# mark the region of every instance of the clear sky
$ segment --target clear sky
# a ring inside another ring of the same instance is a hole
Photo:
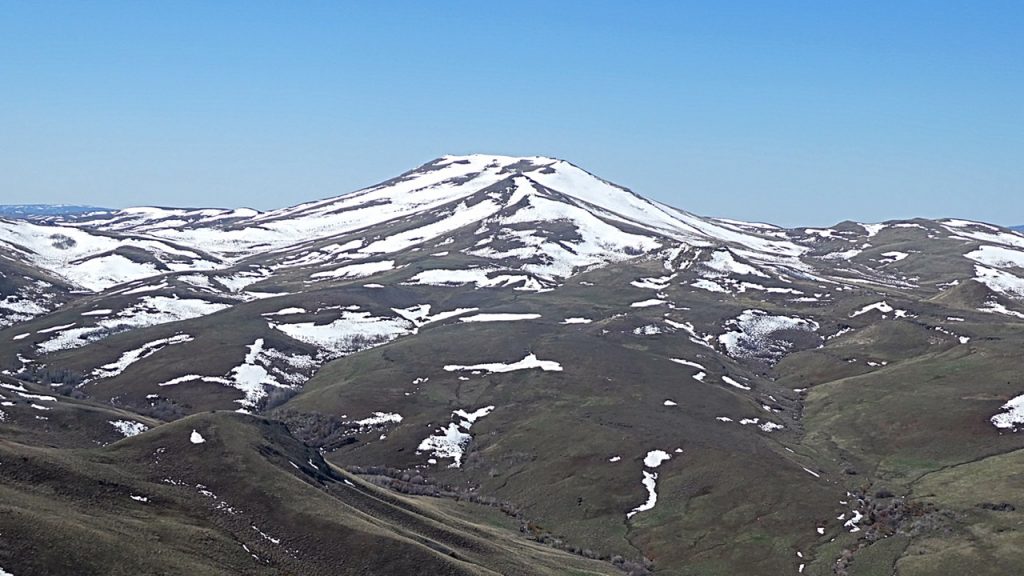
[[[1024,2],[1016,1],[629,1],[267,1],[61,2],[0,0],[0,203],[84,203],[117,207],[132,205],[279,207],[350,191],[385,179],[441,155],[478,152],[561,157],[642,194],[700,214],[800,225],[823,225],[845,219],[872,221],[915,216],[957,216],[1007,224],[1024,223]]]

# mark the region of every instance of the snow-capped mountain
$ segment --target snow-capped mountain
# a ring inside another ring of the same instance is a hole
[[[295,462],[253,439],[252,451],[328,487],[319,457],[395,489],[500,508],[540,542],[570,542],[579,555],[642,567],[644,556],[669,573],[683,566],[710,573],[727,564],[733,573],[828,573],[850,558],[870,558],[890,536],[921,542],[966,532],[958,519],[972,518],[994,533],[1002,525],[972,508],[985,495],[964,504],[944,488],[967,480],[982,495],[988,489],[973,466],[1024,447],[1020,348],[1024,343],[1024,233],[965,220],[911,220],[793,229],[700,216],[650,200],[553,157],[446,156],[364,190],[279,210],[135,208],[37,222],[0,219],[0,432],[32,443],[88,449],[133,433],[141,437],[111,446],[147,446],[134,461],[161,465],[169,433],[188,450],[223,449],[221,430],[257,434],[225,409],[280,420],[307,445],[267,431]],[[288,546],[261,551],[266,561],[300,567],[293,550],[316,555],[315,539],[271,509],[258,515],[238,506],[227,526],[242,526],[230,544],[260,536],[273,519]],[[171,489],[212,485],[218,471],[205,462],[183,470],[162,468],[155,482]],[[915,494],[921,477],[951,475],[919,491],[947,499],[923,502]],[[248,506],[261,506],[247,490],[237,495]],[[748,494],[749,504],[736,507],[737,492]]]

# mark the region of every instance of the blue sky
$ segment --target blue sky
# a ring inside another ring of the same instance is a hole
[[[0,0],[0,203],[61,202],[121,206],[142,204],[277,207],[350,191],[382,180],[443,154],[480,152],[561,157],[642,194],[700,214],[800,225],[823,225],[845,219],[872,221],[917,216],[956,216],[1009,224],[1024,220],[1024,3],[972,1],[828,2],[817,1],[513,2],[60,2]]]

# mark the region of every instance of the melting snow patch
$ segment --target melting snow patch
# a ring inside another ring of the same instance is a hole
[[[653,472],[643,471],[643,478],[642,483],[648,492],[648,498],[645,503],[635,508],[627,514],[627,519],[632,517],[637,513],[653,509],[655,507],[657,500],[656,485],[658,474]]]
[[[396,413],[374,412],[372,416],[355,422],[362,427],[375,426],[391,423],[399,423],[404,419],[401,415]]]
[[[677,275],[673,274],[672,275],[659,277],[647,278],[641,278],[640,280],[632,281],[631,285],[638,288],[656,290],[660,291],[664,290],[670,286],[671,282]]]
[[[588,324],[592,322],[592,320],[587,318],[577,317],[571,317],[563,320],[560,324]]]
[[[909,254],[903,252],[895,251],[889,251],[891,252],[882,253],[883,259],[878,260],[880,264],[888,264],[898,262],[903,260],[907,258]]]
[[[677,406],[679,405],[675,402],[671,400],[665,400],[663,403],[664,406],[671,407]]]
[[[753,266],[737,261],[730,250],[717,250],[712,255],[711,259],[703,265],[716,273],[711,274],[712,277],[727,276],[734,274],[738,275],[755,276],[767,278],[768,276]]]
[[[310,277],[314,279],[341,278],[360,278],[395,269],[395,263],[392,259],[383,261],[367,262],[347,265],[331,270],[314,273]]]
[[[341,317],[328,324],[319,325],[312,322],[289,324],[281,324],[271,323],[271,327],[284,333],[297,340],[311,344],[338,355],[343,355],[385,343],[404,335],[413,333],[415,326],[408,320],[401,318],[374,317],[368,312],[343,311]]]
[[[417,448],[418,451],[429,452],[438,458],[452,458],[454,461],[451,467],[460,467],[465,449],[472,437],[468,433],[461,431],[457,423],[450,423],[447,427],[437,430],[438,434],[430,436],[423,440]]]
[[[146,344],[140,348],[124,352],[118,360],[112,363],[107,364],[92,371],[91,378],[111,378],[119,375],[125,371],[131,365],[152,355],[168,346],[193,341],[192,337],[186,334],[180,334],[172,337],[154,341]]]
[[[148,426],[141,423],[129,420],[116,420],[107,422],[110,424],[122,434],[126,437],[132,437],[148,430]]]
[[[662,463],[671,459],[671,455],[664,451],[660,450],[652,450],[647,453],[643,462],[646,467],[653,468],[659,467]]]
[[[619,456],[614,456],[608,459],[609,462],[613,463],[621,461],[621,457]]]
[[[728,354],[734,357],[767,357],[767,359],[776,360],[780,358],[793,346],[788,340],[773,338],[774,334],[785,331],[803,331],[812,332],[818,329],[818,324],[812,320],[794,317],[771,315],[761,310],[746,310],[739,316],[728,323],[732,330],[722,334],[718,338]]]
[[[541,314],[529,313],[484,313],[466,317],[460,318],[460,322],[502,322],[509,321],[532,320],[540,318]]]
[[[457,371],[473,371],[477,370],[495,373],[501,373],[519,370],[538,368],[545,371],[562,371],[562,366],[557,362],[537,359],[536,355],[531,353],[522,360],[511,364],[495,363],[480,364],[467,366],[453,365],[448,365],[444,366],[445,370],[450,372]]]
[[[277,312],[264,313],[263,316],[279,316],[297,314],[303,314],[307,312],[306,309],[299,307],[290,307],[275,311]]]
[[[41,353],[47,353],[79,347],[115,334],[135,329],[204,316],[228,308],[228,304],[216,303],[198,299],[190,299],[162,296],[146,296],[131,306],[123,309],[115,315],[99,319],[94,326],[86,326],[65,330],[71,326],[62,327],[63,331],[37,346]]]
[[[983,246],[965,255],[968,258],[984,265],[999,268],[1007,268],[1011,267],[1024,268],[1024,251],[1009,249],[1004,247],[990,246]]]
[[[683,365],[699,369],[704,371],[704,367],[701,364],[683,359],[671,358],[670,357],[670,361]]]
[[[993,291],[1002,294],[1013,297],[1024,297],[1024,279],[1008,272],[978,265],[975,268],[976,275],[975,280],[985,285]]]
[[[1020,395],[1012,399],[1001,407],[1003,412],[992,417],[990,420],[995,427],[1002,429],[1008,429],[1016,432],[1024,423],[1024,395]]]
[[[729,293],[728,289],[711,280],[705,279],[701,279],[692,283],[691,286],[711,292],[720,293]]]
[[[450,458],[454,461],[449,467],[460,468],[465,451],[472,439],[469,431],[474,423],[492,412],[495,406],[487,406],[471,412],[460,409],[452,412],[453,417],[457,418],[459,422],[451,422],[446,427],[436,430],[434,435],[429,436],[422,441],[417,448],[417,452],[429,452],[433,457],[427,462],[432,464],[436,463],[436,458]]]
[[[728,376],[722,376],[722,381],[731,386],[744,390],[750,390],[751,387],[740,383],[732,378]]]
[[[885,301],[883,301],[867,305],[859,310],[850,315],[852,317],[856,317],[872,311],[877,311],[883,314],[893,313],[894,309]]]
[[[205,442],[204,438],[197,430],[193,429],[190,436],[190,442],[194,444],[200,444]]]
[[[667,301],[659,299],[649,299],[641,301],[632,303],[629,305],[634,308],[640,308],[656,306],[668,303]]]

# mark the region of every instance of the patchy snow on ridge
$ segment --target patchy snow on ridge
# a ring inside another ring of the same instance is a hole
[[[975,269],[976,275],[974,279],[983,284],[993,291],[1008,296],[1018,298],[1024,297],[1024,279],[1008,272],[979,265],[975,265]]]
[[[965,257],[986,266],[998,268],[1008,268],[1013,267],[1020,268],[1024,268],[1024,251],[1011,249],[1005,247],[984,245],[969,253],[965,254]]]
[[[139,422],[128,420],[115,420],[107,422],[115,428],[115,429],[126,437],[131,437],[142,433],[150,428],[146,425]]]
[[[444,366],[444,370],[451,372],[458,371],[481,371],[495,373],[503,373],[527,369],[540,369],[544,371],[562,371],[562,367],[560,363],[554,361],[544,360],[539,360],[535,354],[529,353],[524,359],[510,364],[500,363],[489,363],[465,366],[457,365],[448,365]]]
[[[651,307],[669,303],[667,301],[659,299],[649,299],[647,300],[640,301],[629,304],[633,308],[640,308]]]
[[[492,288],[507,287],[515,290],[536,291],[545,289],[545,285],[532,276],[494,268],[470,268],[468,269],[430,269],[421,271],[410,278],[403,284],[410,285],[457,286],[472,284],[479,288]]]
[[[644,465],[649,468],[657,468],[664,462],[671,459],[671,455],[662,450],[653,450],[648,452],[643,461]]]
[[[769,276],[753,266],[737,261],[730,250],[724,249],[714,251],[710,259],[702,265],[711,271],[708,276],[712,278],[731,275],[752,276],[766,278]]]
[[[1024,426],[1024,395],[1020,395],[1010,400],[1000,408],[1004,411],[999,414],[994,415],[990,420],[995,427],[1002,429],[1008,429],[1016,432],[1020,427]]]
[[[459,318],[461,322],[471,323],[476,322],[503,322],[540,319],[541,314],[531,313],[482,313],[471,316]]]
[[[168,346],[190,342],[194,339],[189,334],[180,334],[171,337],[150,342],[137,349],[124,352],[117,361],[102,366],[93,370],[89,378],[94,379],[111,378],[122,374],[129,366],[154,354]]]
[[[570,317],[564,319],[560,324],[570,325],[573,324],[589,324],[594,321],[591,319],[580,317]]]
[[[877,311],[883,314],[894,313],[894,309],[885,301],[869,304],[851,314],[851,318],[863,315],[872,311]]]
[[[313,273],[309,278],[318,279],[360,278],[396,269],[394,260],[378,261],[352,264],[325,271]]]
[[[217,303],[199,299],[182,298],[163,296],[145,296],[132,305],[111,316],[97,318],[94,325],[71,328],[72,325],[61,327],[58,334],[38,345],[39,352],[46,353],[81,347],[93,342],[121,332],[209,315],[229,307],[228,304]]]
[[[812,320],[796,317],[773,315],[760,310],[747,310],[726,324],[731,330],[720,335],[718,340],[730,356],[739,358],[750,357],[757,357],[769,360],[776,360],[788,352],[792,345],[790,341],[774,336],[783,331],[795,331],[814,332],[820,327]]]
[[[459,422],[451,422],[446,426],[436,430],[434,434],[424,439],[417,447],[417,453],[422,452],[430,453],[434,458],[452,459],[453,463],[449,467],[460,468],[465,451],[472,439],[469,430],[480,419],[488,415],[494,410],[494,406],[490,405],[470,412],[465,410],[459,409],[452,412],[453,417],[457,418]]]
[[[657,498],[656,484],[658,478],[658,474],[654,472],[649,472],[645,470],[643,473],[643,478],[642,483],[648,493],[648,498],[644,503],[627,513],[627,519],[631,518],[638,513],[650,510],[656,506]]]
[[[335,355],[340,356],[385,343],[407,334],[411,334],[415,327],[409,320],[402,318],[375,317],[367,311],[342,311],[341,317],[327,324],[316,324],[315,322],[289,323],[270,323],[271,327],[299,341],[314,345]]]

